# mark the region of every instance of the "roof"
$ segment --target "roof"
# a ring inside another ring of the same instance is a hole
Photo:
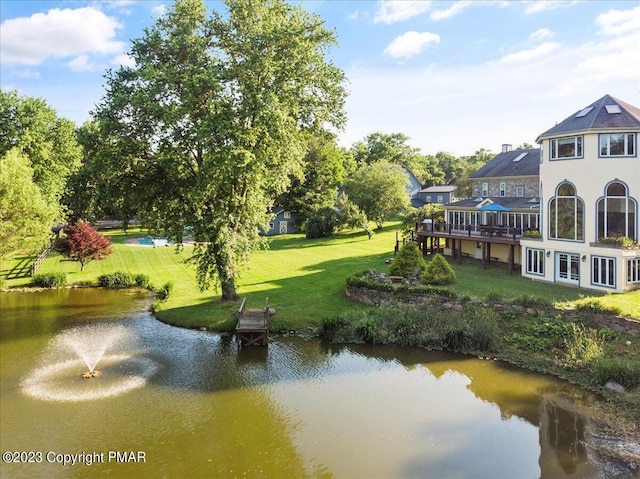
[[[594,130],[640,128],[640,109],[609,95],[605,95],[597,101],[574,113],[564,120],[540,135],[536,141],[540,142],[542,139],[576,132]]]
[[[539,148],[533,149],[528,149],[516,150],[500,153],[475,172],[469,176],[473,179],[503,177],[528,176],[539,176],[540,152]]]
[[[420,190],[421,193],[450,193],[456,190],[458,186],[452,185],[443,185],[439,186],[431,186]]]
[[[530,210],[531,209],[535,210],[539,209],[540,198],[522,197],[501,197],[479,198],[474,197],[443,205],[448,209],[452,208],[477,209],[482,205],[486,205],[488,200],[495,205],[499,205],[509,210],[522,209]]]

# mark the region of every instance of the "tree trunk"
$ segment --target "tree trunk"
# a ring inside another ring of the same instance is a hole
[[[235,282],[233,278],[221,282],[222,296],[222,301],[235,301],[239,299],[239,295],[237,294],[235,286]]]

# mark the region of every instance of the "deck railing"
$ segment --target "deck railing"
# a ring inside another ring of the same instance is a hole
[[[502,237],[512,237],[514,240],[521,237],[527,231],[532,231],[536,229],[528,229],[506,225],[484,224],[459,224],[439,222],[431,223],[425,223],[417,222],[415,228],[416,232],[436,232],[457,235],[466,235],[470,237],[474,235]]]

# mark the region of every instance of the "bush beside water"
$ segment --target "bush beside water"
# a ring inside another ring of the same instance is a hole
[[[56,273],[47,273],[37,274],[33,276],[32,280],[32,284],[37,287],[46,288],[58,288],[66,286],[67,282],[66,274],[62,272]]]
[[[335,342],[354,343],[363,342],[375,344],[415,345],[436,349],[449,349],[463,352],[496,351],[500,343],[500,331],[497,314],[488,310],[480,310],[474,307],[468,307],[463,311],[444,311],[436,306],[416,307],[399,305],[387,305],[363,311],[355,311],[324,318],[321,327],[322,338]]]
[[[99,276],[97,281],[99,286],[109,288],[132,288],[151,289],[150,279],[146,274],[139,274],[133,275],[119,271],[114,273]]]

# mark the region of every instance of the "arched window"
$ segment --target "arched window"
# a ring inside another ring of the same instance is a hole
[[[605,188],[605,195],[597,201],[597,226],[598,238],[617,237],[625,236],[635,240],[637,237],[636,225],[637,227],[637,201],[628,195],[628,190],[625,184],[619,181],[612,181]]]
[[[576,190],[574,185],[568,182],[564,182],[559,184],[556,189],[555,196],[551,198],[549,206],[549,236],[553,239],[562,239],[578,241],[584,241],[584,201],[576,195]]]

